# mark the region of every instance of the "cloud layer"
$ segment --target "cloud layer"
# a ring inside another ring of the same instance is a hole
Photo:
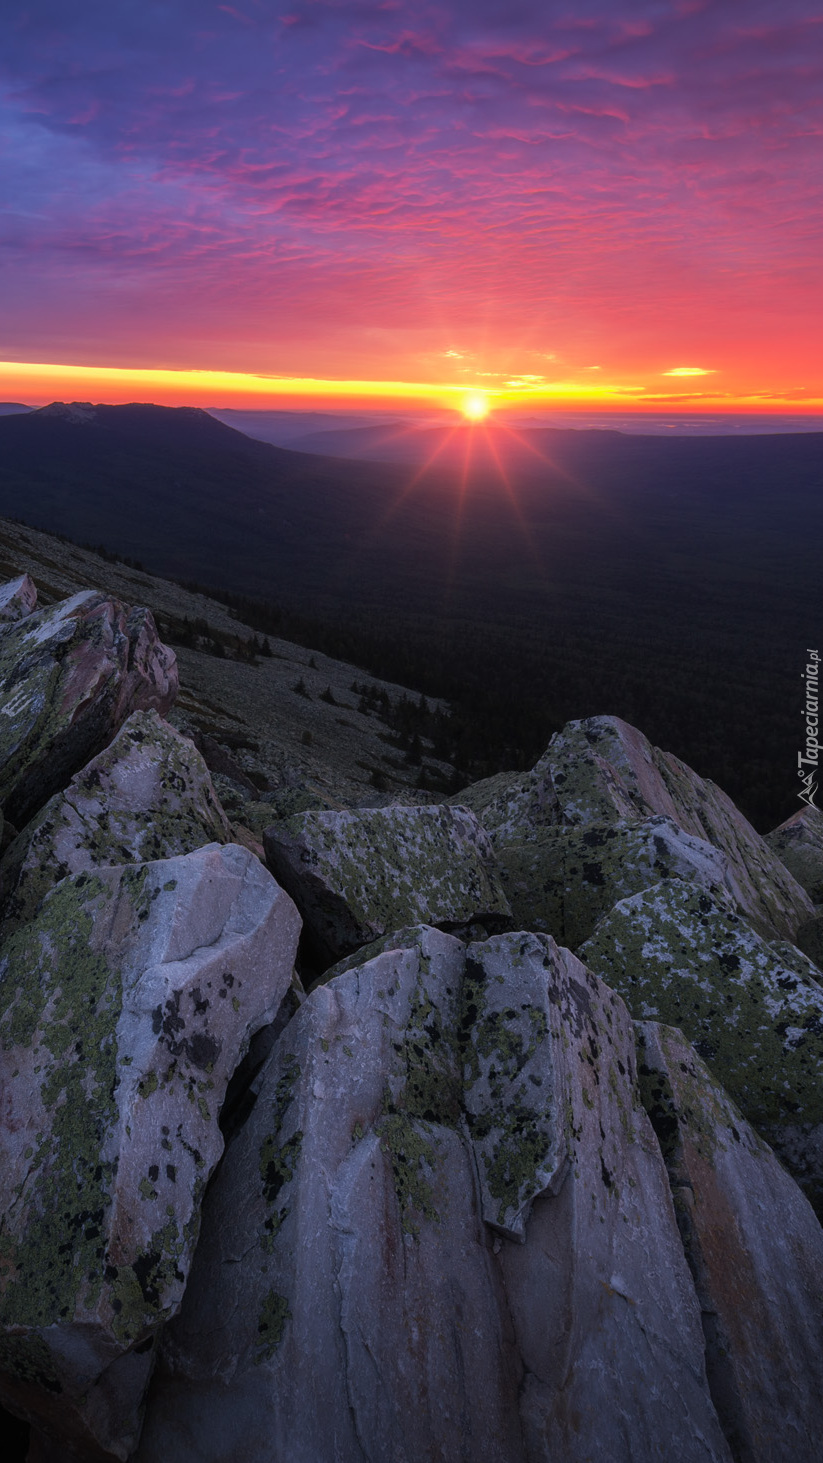
[[[7,22],[0,73],[3,131],[0,147],[0,356],[415,379],[563,378],[597,365],[612,378],[658,381],[686,360],[703,369],[703,392],[823,393],[813,331],[820,295],[823,84],[823,28],[819,8],[794,0],[684,0],[680,3],[451,3],[241,0],[237,5],[206,1],[38,0]]]

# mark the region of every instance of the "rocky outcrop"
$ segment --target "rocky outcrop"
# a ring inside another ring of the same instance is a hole
[[[8,625],[16,622],[28,616],[35,609],[37,601],[37,592],[35,584],[28,574],[23,574],[17,578],[0,585],[0,633]]]
[[[539,835],[542,830],[562,822],[560,803],[554,791],[549,770],[542,759],[533,770],[523,774],[501,773],[469,786],[449,799],[451,805],[465,806],[474,812],[496,845],[507,842],[522,842]]]
[[[228,1151],[205,1204],[202,1236],[181,1314],[167,1329],[163,1363],[150,1395],[139,1463],[193,1463],[241,1456],[249,1463],[314,1459],[519,1463],[604,1457],[625,1463],[669,1457],[675,1439],[679,1460],[728,1460],[705,1378],[699,1313],[680,1245],[664,1165],[636,1093],[632,1027],[622,1002],[546,936],[504,935],[470,946],[425,927],[408,932],[314,990],[279,1039],[261,1079],[254,1112]]]
[[[578,828],[642,820],[654,814],[670,818],[688,834],[712,844],[728,861],[727,881],[743,913],[765,938],[794,938],[798,929],[814,912],[808,897],[780,860],[719,787],[697,775],[679,759],[656,748],[638,731],[616,717],[596,717],[570,723],[553,737],[548,749],[531,772],[493,788],[485,783],[458,795],[475,807],[497,850],[503,844],[522,844],[539,838],[543,827],[555,825]]]
[[[459,807],[390,807],[383,809],[308,812],[266,829],[264,841],[268,866],[295,901],[303,917],[307,942],[321,969],[392,930],[421,921],[449,929],[464,929],[474,924],[499,928],[511,919],[487,835],[470,812]]]
[[[707,1345],[707,1367],[713,1398],[738,1463],[817,1463],[823,1431],[823,1397],[820,1386],[820,1367],[823,1350],[823,1232],[804,1196],[677,1030],[646,1021],[638,1024],[638,1057],[641,1091],[666,1160],[685,1250],[700,1302]]]
[[[816,808],[806,806],[766,836],[765,842],[790,871],[798,883],[804,888],[815,905],[823,905],[823,812]]]
[[[2,1296],[0,1300],[0,1401],[72,1445],[126,1459],[137,1441],[141,1399],[152,1363],[155,1333],[180,1304],[197,1235],[201,1195],[223,1146],[217,1121],[226,1086],[253,1032],[273,1019],[291,980],[300,919],[289,898],[254,857],[240,848],[211,845],[190,855],[65,877],[47,896],[36,919],[7,940],[0,952],[0,1039],[3,1055],[2,1169],[6,1180],[0,1229]]]
[[[823,1234],[801,1192],[762,1141],[766,1134],[815,1200],[823,1200],[823,975],[784,936],[811,941],[815,909],[792,876],[717,790],[613,717],[569,724],[530,774],[489,778],[448,805],[340,810],[338,788],[280,767],[273,779],[240,735],[202,733],[218,792],[195,748],[157,716],[173,694],[176,671],[148,616],[90,592],[43,611],[22,579],[0,601],[1,800],[18,828],[0,869],[5,905],[0,944],[0,1404],[34,1423],[30,1463],[282,1463],[592,1463],[742,1463],[811,1463],[821,1423],[817,1390],[823,1286]],[[293,902],[254,855],[263,826],[270,864],[306,913],[305,974],[324,976],[307,998],[292,969],[301,921]],[[695,1042],[714,1077],[681,1035],[648,1019],[676,1021]],[[633,1021],[644,1019],[639,1089]],[[737,1112],[717,1081],[727,1084],[761,1136]]]
[[[724,854],[705,841],[687,834],[671,819],[660,815],[637,822],[603,823],[571,828],[545,828],[524,843],[497,843],[496,850],[503,885],[510,904],[515,928],[545,931],[573,950],[590,935],[599,919],[621,899],[668,878],[687,879],[709,889],[726,889],[728,882],[728,862]]]
[[[823,993],[818,972],[803,954],[788,943],[768,944],[733,910],[693,885],[672,881],[618,902],[580,949],[580,958],[622,996],[635,1018],[656,1020],[680,1028],[747,1118],[776,1151],[820,1213],[823,1209]]]
[[[19,828],[94,755],[104,748],[131,711],[154,708],[163,713],[172,704],[178,687],[175,654],[159,641],[151,614],[145,609],[132,609],[89,590],[49,608],[36,610],[0,634],[0,801],[8,818]]]
[[[151,711],[132,713],[110,745],[73,778],[66,790],[54,796],[9,847],[0,866],[0,896],[4,902],[1,931],[5,935],[32,918],[46,894],[61,878],[107,865],[142,862],[186,853],[211,842],[232,842],[232,830],[216,796],[207,769],[192,744]]]

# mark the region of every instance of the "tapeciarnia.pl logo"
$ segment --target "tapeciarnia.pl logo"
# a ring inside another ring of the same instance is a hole
[[[805,753],[798,752],[798,775],[803,786],[798,796],[801,801],[811,807],[816,807],[814,800],[817,789],[817,774],[819,762],[820,743],[818,738],[819,726],[819,668],[820,656],[818,650],[806,650],[808,660],[802,678],[805,684],[805,708],[803,714],[805,722]]]

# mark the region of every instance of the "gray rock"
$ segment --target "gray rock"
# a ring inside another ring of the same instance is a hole
[[[265,831],[264,841],[268,865],[299,907],[314,955],[324,967],[394,929],[424,921],[444,928],[461,929],[474,923],[499,927],[510,923],[510,913],[486,833],[468,810],[441,805],[345,811],[317,811],[295,816]]]
[[[507,934],[468,948],[467,996],[476,1009],[470,1028],[470,1048],[481,1056],[480,1095],[487,1093],[485,1138],[476,1116],[477,1085],[469,1079],[470,1132],[478,1150],[481,1184],[508,1223],[523,1199],[532,1201],[522,1244],[500,1241],[498,1261],[522,1372],[520,1413],[528,1463],[664,1460],[729,1459],[729,1454],[708,1391],[698,1307],[682,1251],[660,1151],[637,1093],[632,1023],[622,1001],[572,955],[545,936]],[[551,1149],[539,1131],[551,1123]],[[537,1044],[538,1020],[546,1035]]]
[[[255,1030],[272,1020],[290,983],[299,927],[296,909],[261,864],[243,849],[213,845],[182,857],[67,877],[47,896],[35,921],[9,938],[0,957],[0,1043],[4,1096],[0,1157],[6,1181],[0,1225],[3,1282],[0,1303],[0,1401],[68,1444],[126,1459],[138,1439],[141,1400],[151,1367],[154,1336],[179,1305],[197,1236],[201,1196],[223,1146],[217,1121],[227,1083]]]
[[[804,888],[815,905],[823,905],[823,812],[816,808],[806,806],[766,836],[765,842],[789,870],[799,884]]]
[[[639,731],[614,716],[571,722],[553,737],[547,751],[528,774],[502,774],[467,789],[449,801],[461,800],[473,809],[488,832],[499,858],[504,847],[515,844],[522,849],[509,860],[516,879],[530,867],[530,856],[523,846],[533,842],[551,846],[550,830],[559,827],[585,828],[642,821],[653,815],[666,817],[681,827],[685,833],[710,843],[728,859],[726,882],[743,912],[765,938],[795,938],[798,928],[814,914],[811,901],[784,864],[719,788],[696,774],[679,759],[656,748]],[[534,854],[534,867],[537,871],[541,855]]]
[[[3,936],[32,918],[47,892],[63,877],[104,866],[169,858],[212,842],[233,842],[230,825],[217,799],[206,766],[193,744],[160,719],[155,711],[133,712],[109,746],[76,775],[64,792],[55,795],[10,845],[0,865],[0,896],[5,904],[2,928]]]
[[[522,842],[539,835],[541,831],[562,822],[561,808],[552,784],[550,769],[543,758],[532,771],[523,774],[501,773],[469,786],[448,799],[449,804],[468,807],[477,817],[489,834],[494,845],[509,842]]]
[[[808,896],[722,790],[697,775],[679,759],[652,746],[639,731],[615,717],[598,717],[570,723],[553,738],[543,761],[548,763],[565,824],[584,826],[605,821],[631,820],[655,813],[670,817],[688,833],[711,843],[728,857],[730,887],[742,911],[764,938],[793,938],[798,928],[813,912]]]
[[[242,1456],[247,1463],[320,1460],[482,1460],[519,1459],[514,1377],[510,1375],[494,1288],[492,1261],[476,1214],[470,1156],[459,1134],[460,1080],[453,1043],[464,947],[448,934],[426,929],[409,934],[407,948],[385,952],[310,994],[277,1042],[247,1126],[229,1148],[207,1202],[203,1231],[183,1309],[164,1342],[166,1374],[153,1389],[139,1460],[175,1458],[178,1463]]]
[[[819,1383],[823,1351],[823,1232],[808,1202],[769,1149],[748,1124],[678,1030],[652,1023],[638,1023],[638,1056],[641,1091],[666,1160],[685,1249],[701,1306],[707,1343],[707,1368],[713,1399],[739,1463],[818,1463],[823,1432],[823,1394]]]
[[[801,952],[786,942],[772,945],[760,938],[742,918],[693,885],[671,881],[619,902],[580,949],[580,958],[622,996],[636,1019],[660,1021],[680,1028],[759,1133],[771,1144],[818,1210],[823,1206],[823,995],[818,972]]]
[[[0,801],[9,819],[19,828],[93,756],[100,752],[132,711],[154,708],[162,713],[171,706],[178,688],[175,654],[159,641],[152,616],[146,609],[131,609],[88,590],[47,609],[36,610],[0,635]]]
[[[584,827],[545,828],[525,843],[497,843],[496,853],[504,888],[510,904],[515,928],[549,932],[559,943],[574,949],[591,934],[597,922],[618,900],[671,877],[693,881],[709,889],[726,890],[729,884],[728,862],[724,854],[705,841],[687,834],[669,818],[659,815],[636,822],[590,824]]]
[[[543,1463],[601,1458],[630,1463],[668,1458],[675,1437],[680,1460],[729,1460],[708,1391],[698,1308],[677,1231],[664,1163],[636,1091],[632,1024],[619,998],[546,936],[504,935],[466,948],[447,933],[412,929],[313,991],[282,1033],[259,1080],[257,1103],[226,1154],[205,1203],[201,1238],[181,1312],[167,1328],[136,1463],[211,1463],[241,1456],[245,1463],[386,1463]]]
[[[37,601],[37,592],[34,582],[28,574],[24,574],[12,580],[0,585],[0,631],[8,625],[16,622],[26,617],[35,609]]]

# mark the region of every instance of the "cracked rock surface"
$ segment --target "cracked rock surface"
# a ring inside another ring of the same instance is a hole
[[[306,812],[267,829],[264,838],[268,866],[294,899],[303,917],[307,938],[324,968],[391,930],[420,921],[453,929],[477,923],[508,926],[511,914],[486,832],[467,808],[440,806]]]
[[[207,769],[196,748],[152,711],[133,712],[109,746],[74,776],[65,791],[55,795],[11,844],[0,865],[0,889],[5,906],[2,915],[3,936],[32,918],[46,894],[61,878],[102,866],[170,857],[213,842],[232,842],[231,827],[219,803]]]
[[[146,609],[133,609],[93,591],[83,591],[55,605],[33,611],[0,633],[0,801],[9,820],[19,827],[84,764],[105,746],[131,711],[154,708],[163,713],[172,705],[178,688],[175,654],[159,640],[152,616]]]
[[[604,1458],[633,1463],[670,1456],[674,1439],[680,1460],[729,1460],[705,1378],[699,1311],[680,1244],[663,1160],[634,1084],[633,1029],[623,1003],[569,954],[541,935],[502,935],[470,945],[423,926],[382,941],[311,994],[279,1038],[260,1080],[254,1111],[228,1150],[205,1203],[202,1236],[180,1316],[168,1327],[138,1455],[139,1463],[295,1460],[517,1463]]]
[[[37,591],[33,579],[27,574],[23,574],[12,580],[0,585],[0,631],[6,626],[26,617],[37,605]]]
[[[560,943],[575,950],[592,932],[598,920],[621,899],[670,878],[690,880],[706,888],[727,893],[730,882],[727,857],[709,843],[685,832],[670,818],[658,814],[638,822],[594,823],[584,827],[546,828],[527,842],[498,844],[496,852],[515,927],[548,932]]]
[[[300,920],[292,903],[254,856],[238,847],[211,845],[185,856],[65,877],[47,896],[36,918],[5,942],[0,953],[0,1023],[4,1084],[0,1159],[6,1182],[0,1223],[0,1400],[69,1443],[127,1459],[138,1439],[141,1399],[153,1360],[153,1342],[159,1327],[179,1307],[197,1235],[201,1195],[223,1147],[217,1120],[227,1083],[255,1030],[272,1020],[291,979]]]
[[[547,827],[587,828],[596,825],[638,822],[655,814],[671,819],[687,834],[712,844],[728,860],[726,881],[742,912],[765,938],[794,938],[799,927],[815,913],[809,897],[768,843],[756,832],[723,791],[672,755],[654,747],[640,731],[616,717],[602,716],[571,722],[553,737],[546,752],[530,772],[519,777],[491,779],[452,797],[451,801],[466,800],[488,830],[496,847],[539,840]]]
[[[665,1156],[686,1254],[701,1305],[712,1396],[739,1463],[817,1463],[823,1431],[823,1398],[820,1387],[820,1358],[823,1351],[823,1232],[808,1202],[767,1145],[755,1133],[678,1030],[655,1023],[637,1023],[641,1091]]]
[[[660,1021],[680,1028],[747,1118],[776,1151],[819,1211],[823,1201],[823,990],[818,969],[789,942],[767,943],[735,912],[696,886],[673,880],[619,902],[580,948],[580,957],[623,997],[636,1019]]]

